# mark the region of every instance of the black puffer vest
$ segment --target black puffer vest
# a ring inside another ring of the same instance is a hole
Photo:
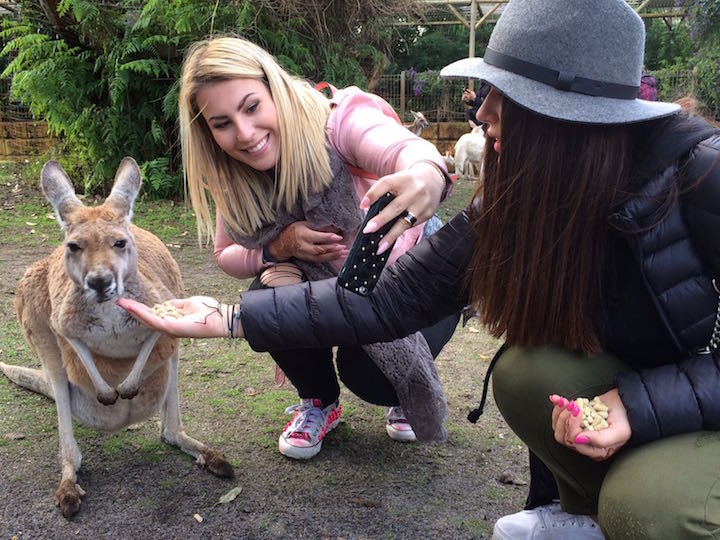
[[[640,265],[642,276],[659,314],[677,348],[678,358],[691,358],[680,362],[620,375],[616,381],[633,430],[631,444],[636,445],[678,433],[705,429],[720,430],[720,363],[709,354],[697,356],[697,352],[709,344],[718,306],[718,295],[711,282],[717,277],[720,284],[720,132],[699,119],[686,119],[679,117],[669,124],[645,159],[645,171],[649,179],[642,191],[613,216],[613,224],[624,231],[636,231],[627,237]],[[667,194],[679,190],[679,203]]]

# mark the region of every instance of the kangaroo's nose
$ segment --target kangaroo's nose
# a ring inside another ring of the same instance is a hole
[[[93,276],[87,278],[86,282],[87,286],[97,292],[101,296],[111,287],[112,283],[112,278],[107,276]]]

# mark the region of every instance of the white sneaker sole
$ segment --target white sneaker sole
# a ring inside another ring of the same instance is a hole
[[[395,441],[404,442],[412,442],[416,441],[416,436],[414,431],[400,430],[396,429],[390,424],[386,423],[386,431],[389,437]]]

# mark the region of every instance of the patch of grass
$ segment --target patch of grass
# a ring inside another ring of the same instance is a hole
[[[168,451],[171,447],[165,443],[158,439],[144,439],[139,442],[140,446],[138,452],[142,455],[145,462],[152,463],[160,463],[166,459]]]
[[[136,500],[133,504],[135,508],[146,511],[156,509],[159,505],[158,501],[149,497],[144,497]]]
[[[208,398],[208,403],[213,407],[215,411],[225,416],[231,417],[237,415],[238,405],[237,401],[221,397],[214,397],[209,399]]]
[[[93,439],[98,436],[98,430],[94,428],[82,425],[74,422],[73,427],[73,432],[77,442]]]
[[[276,521],[276,515],[272,513],[271,514],[267,514],[263,516],[260,520],[259,519],[256,526],[258,530],[263,531],[267,529],[272,523]]]
[[[163,488],[161,489],[171,490],[175,488],[179,485],[179,481],[175,479],[168,479],[166,480],[159,480],[157,483],[158,487]]]
[[[257,395],[248,397],[246,405],[251,414],[257,417],[270,419],[278,417],[288,405],[288,392],[284,390],[270,390]]]
[[[125,433],[118,433],[109,436],[102,444],[102,450],[105,456],[110,459],[119,459],[124,455],[129,444]]]
[[[442,203],[437,212],[437,214],[444,223],[448,221],[458,213],[469,205],[475,192],[478,187],[477,181],[467,180],[457,180],[449,197]]]
[[[487,520],[473,519],[460,519],[457,524],[466,529],[470,533],[472,538],[488,538],[492,530],[492,526]]]
[[[178,203],[166,200],[138,200],[135,206],[133,216],[133,221],[137,226],[151,231],[164,242],[176,245],[181,244],[196,243],[196,224],[195,217],[191,210],[185,208],[182,202]]]

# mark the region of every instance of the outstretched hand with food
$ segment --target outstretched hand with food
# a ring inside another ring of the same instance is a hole
[[[223,304],[211,297],[203,296],[194,296],[184,299],[174,299],[152,307],[128,298],[119,298],[117,304],[146,326],[174,337],[206,338],[231,337],[242,338],[243,334],[237,314],[237,306]]]

